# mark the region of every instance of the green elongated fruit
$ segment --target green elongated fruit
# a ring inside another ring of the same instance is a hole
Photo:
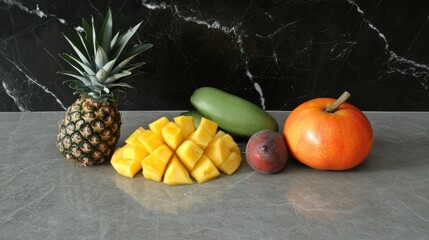
[[[258,106],[244,99],[216,88],[210,87],[203,87],[194,91],[190,99],[192,104],[201,115],[218,123],[219,127],[234,135],[242,137],[250,137],[257,132],[263,130],[269,130],[278,131],[278,125],[276,121],[273,117]]]

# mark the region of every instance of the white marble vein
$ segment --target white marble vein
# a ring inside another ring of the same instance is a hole
[[[21,112],[29,111],[29,110],[26,105],[21,100],[21,99],[16,92],[14,88],[9,87],[9,85],[4,81],[2,81],[2,86],[5,90],[6,94],[11,98],[12,98],[14,102],[18,108]]]
[[[396,72],[405,75],[411,75],[415,77],[419,78],[423,77],[424,81],[425,82],[421,82],[424,91],[428,91],[429,87],[429,66],[425,64],[418,63],[414,61],[398,55],[393,51],[389,47],[388,41],[384,34],[367,19],[366,18],[365,14],[358,4],[354,2],[349,0],[349,3],[356,7],[357,10],[362,16],[363,21],[369,26],[369,28],[376,32],[381,40],[384,42],[385,46],[386,53],[388,54],[389,58],[387,62],[389,69],[387,73],[391,73]],[[396,64],[401,64],[405,65],[406,69],[396,67]],[[429,17],[428,17],[425,23],[425,26],[428,21]],[[421,31],[420,32],[416,35],[419,35]],[[409,46],[411,47],[413,43]],[[380,78],[384,76],[383,74]]]
[[[19,64],[9,58],[5,55],[2,56],[6,57],[4,58],[14,65],[15,68],[25,76],[29,83],[33,84],[37,86],[43,90],[43,91],[49,95],[51,95],[60,106],[65,110],[67,109],[66,107],[58,97],[51,91],[45,86],[40,83],[35,79],[27,74],[27,72],[29,72],[23,64]],[[15,95],[14,97],[8,94],[10,96],[14,99],[15,102],[18,102],[15,100],[19,97]],[[14,91],[10,91],[11,95],[13,92]],[[25,70],[22,69],[23,67]],[[24,108],[27,109],[27,108],[28,107]],[[4,83],[3,86],[4,88]],[[23,106],[18,106],[21,107]]]
[[[15,0],[1,0],[5,3],[10,6],[16,6],[23,11],[27,13],[35,15],[41,18],[48,17],[48,16],[56,18],[59,22],[63,24],[67,24],[66,20],[63,19],[58,17],[54,14],[45,13],[45,12],[41,10],[38,4],[36,4],[36,8],[34,9],[30,9],[30,8],[25,6],[22,2]]]

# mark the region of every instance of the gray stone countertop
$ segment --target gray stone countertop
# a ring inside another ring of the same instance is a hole
[[[366,112],[374,130],[375,142],[372,152],[363,164],[352,170],[340,172],[313,170],[290,159],[284,170],[278,174],[268,175],[257,173],[250,168],[245,160],[237,172],[231,176],[224,175],[208,183],[179,186],[171,186],[147,180],[140,176],[130,179],[118,175],[109,163],[89,168],[81,167],[68,161],[59,154],[54,143],[58,128],[57,123],[63,116],[64,112],[42,112],[4,113],[0,114],[1,137],[0,142],[0,240],[15,239],[235,239],[429,239],[429,112]],[[163,115],[172,118],[180,113],[176,111],[160,112],[130,112],[123,112],[122,136],[119,145],[123,144],[124,138],[140,125],[144,126]],[[283,125],[287,112],[269,112]],[[246,143],[241,141],[240,146],[243,152]]]

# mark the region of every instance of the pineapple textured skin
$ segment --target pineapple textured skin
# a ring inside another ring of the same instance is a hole
[[[67,159],[79,162],[84,166],[90,166],[102,163],[109,160],[114,151],[120,136],[121,116],[116,103],[110,103],[94,102],[88,98],[79,98],[67,109],[65,118],[60,121],[59,126],[59,130],[56,141],[57,148]]]

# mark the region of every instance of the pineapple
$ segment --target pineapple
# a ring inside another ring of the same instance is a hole
[[[75,41],[65,35],[64,36],[76,53],[77,57],[66,53],[60,55],[65,61],[73,67],[74,71],[65,71],[59,73],[74,79],[69,81],[69,87],[81,96],[66,111],[65,118],[60,121],[56,144],[60,152],[68,159],[77,161],[86,166],[90,166],[108,161],[113,154],[120,136],[121,117],[118,106],[121,92],[122,94],[125,88],[133,88],[128,84],[123,82],[124,78],[130,76],[135,68],[142,66],[144,63],[129,64],[132,59],[141,53],[152,47],[152,44],[138,44],[128,50],[124,51],[127,44],[137,31],[140,26],[141,22],[124,33],[112,36],[112,14],[109,8],[98,35],[95,28],[94,19],[89,23],[83,18],[82,23],[82,28],[77,29],[79,40]]]
[[[242,160],[240,150],[237,144],[230,135],[222,131],[218,130],[218,124],[203,117],[196,129],[194,125],[194,121],[192,116],[177,116],[170,122],[166,117],[162,117],[149,124],[149,130],[139,126],[127,139],[125,145],[117,149],[112,157],[111,164],[118,173],[129,178],[133,178],[137,172],[141,170],[144,178],[170,185],[189,184],[194,183],[193,178],[198,183],[203,183],[214,179],[218,177],[223,173],[229,175],[233,174],[239,167]],[[136,163],[140,161],[141,163],[140,168]],[[126,149],[130,151],[127,155]]]

